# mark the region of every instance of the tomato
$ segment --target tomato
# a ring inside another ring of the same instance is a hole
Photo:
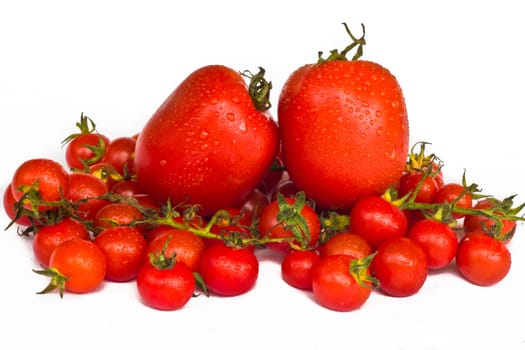
[[[461,184],[457,183],[445,183],[439,190],[434,200],[437,203],[446,203],[450,204],[455,203],[454,207],[468,209],[472,208],[473,202],[472,194],[466,191],[465,187]],[[453,212],[452,217],[456,219],[463,218],[465,215],[461,213]]]
[[[304,201],[304,197],[286,198],[282,197],[273,201],[262,211],[258,227],[261,237],[266,237],[270,239],[290,238],[289,241],[267,243],[267,247],[274,250],[286,253],[293,249],[311,249],[317,246],[320,234],[321,226],[319,218],[314,209]]]
[[[146,124],[138,137],[135,155],[135,166],[138,179],[148,193],[161,202],[182,203],[197,204],[202,206],[201,214],[205,216],[211,214],[220,209],[237,206],[259,185],[268,172],[277,152],[279,140],[276,122],[266,113],[256,109],[242,76],[236,71],[224,66],[213,65],[200,68],[189,75],[167,98]]]
[[[427,261],[428,269],[439,269],[445,267],[455,258],[458,242],[458,237],[452,228],[447,224],[431,219],[424,219],[417,222],[409,229],[407,236],[412,239],[422,247],[427,257]]]
[[[110,189],[118,182],[123,180],[123,176],[119,174],[115,168],[111,165],[105,162],[100,162],[94,164],[89,167],[89,172],[95,176],[100,179],[106,184],[108,189]]]
[[[253,249],[230,247],[219,241],[206,247],[201,257],[199,272],[209,291],[217,295],[224,296],[234,296],[243,294],[251,290],[257,281],[259,269],[259,263],[254,253]]]
[[[27,215],[21,214],[21,216],[17,217],[17,212],[15,206],[16,202],[17,202],[13,194],[12,187],[10,183],[4,190],[3,199],[3,203],[4,209],[7,215],[11,221],[15,220],[15,223],[22,226],[31,226],[31,221]]]
[[[321,305],[327,308],[337,311],[352,311],[361,307],[368,299],[372,290],[372,286],[367,279],[368,275],[368,265],[362,265],[360,261],[351,256],[342,254],[338,254],[325,257],[315,264],[312,271],[312,287],[314,299]]]
[[[82,170],[91,165],[100,162],[104,155],[106,148],[110,141],[108,137],[97,133],[91,133],[87,134],[81,134],[73,138],[68,144],[65,151],[65,160],[69,168],[74,169]]]
[[[132,205],[127,203],[114,202],[107,204],[98,210],[94,219],[94,228],[99,232],[105,229],[120,225],[133,225],[137,222],[145,218],[139,209]],[[141,224],[137,224],[136,226],[141,232],[145,232],[145,226]]]
[[[110,192],[113,193],[118,194],[123,196],[132,197],[139,194],[146,194],[146,193],[141,184],[137,181],[133,179],[128,179],[126,180],[118,181],[110,188]]]
[[[38,228],[32,242],[32,250],[39,264],[45,267],[49,266],[50,257],[57,246],[66,241],[75,238],[87,240],[90,240],[90,233],[84,224],[74,219],[66,217],[56,224],[42,226]]]
[[[283,280],[289,285],[295,288],[306,290],[312,290],[312,270],[314,265],[321,259],[316,250],[292,250],[286,255],[281,263],[281,275]]]
[[[423,179],[424,174],[420,172],[409,172],[402,175],[400,179],[398,189],[398,193],[399,197],[403,197],[409,193],[414,193],[417,188],[417,193],[414,201],[418,203],[433,203],[439,189],[436,179],[430,176],[427,176]],[[420,186],[418,190],[417,186]]]
[[[408,227],[408,222],[406,217],[402,210],[390,202],[379,196],[369,196],[363,198],[356,202],[350,212],[350,221],[351,231],[364,237],[373,248],[377,248],[381,243],[389,238],[396,237],[401,237],[406,235]]]
[[[121,136],[112,140],[107,147],[102,161],[109,164],[116,169],[119,174],[127,178],[134,174],[134,157],[136,142],[136,140],[130,137]]]
[[[99,246],[89,240],[77,239],[70,239],[57,246],[50,257],[49,262],[49,268],[42,270],[34,270],[35,272],[52,278],[50,283],[40,294],[46,293],[59,288],[60,295],[63,296],[64,291],[75,293],[86,293],[94,291],[101,285],[104,280],[106,269],[106,258]]]
[[[192,270],[183,262],[177,261],[173,256],[166,256],[161,252],[151,258],[151,263],[145,263],[139,270],[136,281],[137,290],[144,304],[150,307],[161,310],[174,310],[182,308],[190,300],[194,293],[196,284]]]
[[[278,123],[282,141],[283,161],[291,179],[321,208],[347,210],[360,198],[380,194],[399,179],[404,170],[408,151],[409,132],[407,112],[401,87],[393,74],[378,63],[361,60],[347,60],[339,54],[335,60],[329,59],[301,66],[290,75],[282,88],[278,103]]]
[[[43,201],[50,202],[61,200],[61,193],[67,192],[69,181],[69,175],[63,166],[59,163],[53,160],[45,158],[35,158],[23,162],[15,171],[12,179],[11,186],[13,195],[16,201],[20,200],[23,195],[27,192],[28,188],[33,188],[37,189]],[[50,205],[40,205],[38,210],[49,209]]]
[[[95,237],[94,242],[99,246],[106,256],[107,266],[105,278],[111,281],[122,282],[134,279],[137,275],[140,268],[143,264],[146,252],[147,244],[143,234],[133,227],[125,226],[118,226],[106,229],[101,232]]]
[[[373,253],[373,249],[366,239],[362,236],[352,232],[340,232],[331,236],[327,241],[320,245],[318,249],[321,257],[323,258],[330,255],[341,254],[349,255],[359,259],[366,257]]]
[[[241,210],[244,214],[244,215],[250,219],[250,222],[257,222],[260,218],[262,212],[265,207],[269,204],[269,200],[267,196],[262,192],[259,189],[255,189],[240,205]]]
[[[108,189],[105,183],[95,176],[89,173],[74,172],[69,174],[69,183],[67,191],[65,194],[66,199],[73,202],[77,205],[77,213],[82,219],[93,220],[98,211],[104,206],[109,203],[106,199],[98,198],[108,193]]]
[[[395,237],[384,241],[377,249],[377,253],[372,261],[371,268],[372,274],[376,277],[379,282],[379,288],[387,295],[398,297],[404,297],[412,295],[418,292],[421,288],[426,280],[428,274],[427,259],[424,250],[420,245],[410,238],[406,237]]]
[[[501,228],[499,232],[496,220],[482,215],[465,215],[463,223],[463,229],[465,233],[469,233],[477,231],[484,231],[489,234],[494,234],[501,238],[506,244],[510,241],[514,235],[516,228],[516,221],[505,219],[501,219]],[[472,207],[475,209],[479,209],[479,210],[492,208],[496,204],[494,201],[487,199],[481,199]],[[497,217],[497,211],[494,215]]]
[[[511,266],[511,255],[505,243],[496,239],[481,231],[475,231],[465,235],[459,242],[456,257],[456,265],[459,272],[465,279],[474,284],[482,286],[488,286],[496,284],[504,278],[510,270]]]
[[[197,271],[199,266],[200,260],[205,247],[204,242],[202,238],[189,231],[173,228],[166,228],[148,243],[146,251],[146,255],[159,251],[164,250],[167,255],[175,255],[177,260],[185,263],[193,271]]]

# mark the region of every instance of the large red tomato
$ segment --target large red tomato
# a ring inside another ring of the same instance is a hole
[[[173,204],[188,203],[202,205],[202,215],[210,214],[216,210],[240,204],[260,183],[266,175],[277,152],[279,142],[276,122],[266,113],[255,107],[243,77],[240,73],[224,66],[210,65],[196,70],[183,81],[162,104],[147,123],[138,137],[135,154],[135,166],[138,179],[146,191],[158,200],[164,202],[169,198]]]
[[[306,64],[291,74],[282,89],[278,106],[278,122],[281,134],[284,162],[290,177],[318,206],[333,209],[347,209],[359,198],[382,193],[391,185],[398,181],[403,171],[407,159],[409,136],[407,111],[401,87],[395,77],[384,67],[374,62],[358,60],[347,61],[339,57],[335,60],[326,60],[316,64]]]

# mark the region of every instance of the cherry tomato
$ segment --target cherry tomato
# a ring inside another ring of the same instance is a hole
[[[314,299],[322,306],[337,311],[352,311],[361,307],[368,299],[372,291],[372,287],[367,280],[362,280],[362,276],[368,276],[368,266],[360,264],[358,260],[351,256],[342,254],[337,254],[325,257],[315,264],[312,271],[312,287]]]
[[[80,134],[74,137],[66,146],[65,155],[66,164],[72,169],[82,170],[101,161],[105,153],[106,148],[110,141],[107,136],[96,133],[90,133],[86,134]]]
[[[106,229],[99,233],[94,239],[94,243],[98,245],[105,254],[107,263],[106,279],[111,281],[122,282],[131,280],[136,277],[141,266],[143,265],[146,253],[147,243],[143,235],[136,228],[127,226],[118,226]]]
[[[351,231],[364,237],[373,248],[377,248],[383,241],[393,237],[401,237],[406,235],[408,227],[408,222],[406,217],[402,210],[388,201],[379,196],[370,196],[358,200],[350,212],[350,221]]]
[[[136,143],[136,140],[130,137],[119,137],[112,140],[107,147],[104,157],[102,161],[109,164],[115,168],[117,172],[125,178],[131,177],[134,173],[134,155]]]
[[[423,179],[424,174],[420,172],[407,172],[402,175],[399,182],[398,191],[398,195],[402,197],[410,193],[413,194],[417,189],[417,193],[414,201],[418,203],[433,203],[439,189],[438,185],[434,177],[428,176]]]
[[[144,219],[143,215],[138,208],[128,203],[114,202],[105,205],[99,209],[95,216],[94,222],[94,226],[97,231],[101,231],[105,229],[120,225],[133,225],[137,221]],[[136,225],[140,232],[145,232],[145,226],[141,224]]]
[[[289,285],[296,288],[306,290],[312,290],[312,270],[314,265],[321,259],[316,250],[307,250],[303,251],[299,250],[292,250],[286,255],[281,263],[281,275],[283,280]]]
[[[372,274],[376,277],[379,282],[379,288],[387,295],[398,297],[404,297],[412,295],[418,292],[426,280],[428,274],[427,259],[423,248],[413,240],[407,237],[394,237],[383,242],[377,249],[377,253],[373,259],[371,266]]]
[[[428,269],[439,269],[447,266],[455,258],[458,242],[457,236],[453,229],[447,224],[431,219],[425,219],[414,224],[409,230],[407,236],[412,239],[422,247],[427,257]]]
[[[32,242],[32,250],[39,264],[45,267],[49,266],[49,259],[56,247],[67,240],[78,238],[79,239],[90,240],[90,233],[84,224],[74,219],[65,216],[58,224],[40,226],[35,235]]]
[[[7,215],[11,221],[14,220],[16,224],[23,226],[31,226],[31,222],[28,216],[23,214],[17,218],[17,214],[15,206],[16,202],[17,202],[13,194],[12,187],[10,183],[4,190],[3,199],[3,203],[4,209]]]
[[[446,183],[441,187],[436,196],[434,201],[437,203],[448,203],[450,204],[454,202],[456,207],[461,208],[468,209],[472,208],[473,203],[472,194],[465,191],[465,187],[461,184],[457,183]],[[451,215],[457,219],[462,218],[466,215],[456,212]]]
[[[234,296],[244,294],[253,288],[258,278],[259,267],[259,263],[252,249],[246,248],[236,248],[227,246],[221,242],[217,242],[206,247],[202,255],[199,270],[203,280],[210,292],[222,296]]]
[[[330,255],[341,254],[349,255],[359,259],[366,257],[373,253],[373,249],[366,239],[360,235],[350,232],[340,232],[333,235],[324,243],[320,245],[318,249],[321,257],[321,259]]]
[[[477,231],[484,231],[489,234],[496,234],[503,242],[508,243],[514,235],[516,228],[516,221],[505,219],[501,219],[501,228],[499,232],[495,232],[499,230],[498,229],[496,220],[482,215],[465,215],[463,223],[463,229],[465,233],[469,233]],[[481,199],[472,207],[475,209],[485,209],[492,208],[495,204],[494,202],[488,199]]]
[[[456,257],[456,263],[458,270],[463,277],[472,283],[482,286],[488,286],[496,284],[504,278],[510,270],[511,266],[511,255],[505,243],[496,239],[481,231],[475,231],[465,235],[459,242]]]
[[[108,193],[108,189],[104,182],[95,176],[89,173],[74,172],[69,174],[69,183],[67,192],[65,192],[65,198],[77,204],[77,214],[82,218],[88,220],[93,220],[100,209],[109,203],[109,201],[98,197],[100,197]]]

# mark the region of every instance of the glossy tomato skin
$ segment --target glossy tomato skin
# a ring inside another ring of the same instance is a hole
[[[312,272],[312,289],[315,300],[321,305],[327,308],[337,311],[352,311],[361,307],[368,299],[372,290],[371,286],[363,286],[358,283],[349,271],[350,264],[354,257],[342,254],[335,254],[324,258],[314,265]]]
[[[62,274],[68,278],[65,283],[65,290],[74,293],[86,293],[91,292],[98,288],[104,280],[106,271],[106,259],[104,254],[100,248],[92,241],[80,239],[72,239],[64,242],[55,248],[49,260],[49,266],[56,269]]]
[[[108,193],[108,189],[105,183],[94,175],[90,173],[73,172],[69,174],[69,183],[67,192],[65,194],[66,199],[73,202],[77,202],[77,212],[82,219],[92,220],[94,219],[98,211],[104,206],[110,202],[99,197]]]
[[[384,241],[377,249],[377,253],[372,260],[371,269],[372,274],[379,280],[379,287],[385,294],[396,297],[406,297],[417,293],[423,285],[426,280],[428,274],[427,259],[424,250],[413,240],[407,237],[396,237]]]
[[[456,260],[456,265],[461,275],[470,282],[482,286],[488,286],[496,284],[504,278],[510,270],[512,261],[510,252],[504,242],[498,240],[481,231],[476,231],[467,234],[460,240],[457,251]]]
[[[405,167],[408,149],[408,118],[402,91],[396,79],[388,70],[376,63],[368,61],[329,61],[324,63],[304,65],[291,74],[282,89],[278,106],[278,121],[282,142],[283,161],[290,177],[318,206],[333,209],[349,209],[357,199],[367,196],[381,194],[401,176]]]
[[[78,169],[83,170],[87,166],[100,162],[104,155],[106,148],[110,141],[108,137],[104,135],[96,133],[88,133],[86,134],[80,134],[73,138],[66,146],[65,155],[66,164],[72,169]]]
[[[279,143],[277,124],[270,116],[255,109],[242,76],[237,72],[225,66],[212,65],[200,68],[189,75],[173,92],[152,116],[139,135],[135,153],[135,167],[138,179],[149,194],[164,203],[169,198],[172,203],[187,203],[202,205],[202,215],[208,215],[220,209],[238,205],[258,186],[267,174],[276,155]]]
[[[195,281],[193,273],[189,267],[182,262],[176,262],[172,268],[161,269],[152,264],[144,264],[140,269],[138,273],[136,283],[138,292],[144,304],[150,307],[161,310],[174,310],[182,308],[191,298],[195,290]]]
[[[13,193],[11,183],[4,189],[3,198],[3,204],[5,212],[11,221],[15,219],[17,214],[15,208],[16,200]],[[22,226],[31,226],[31,221],[26,215],[22,215],[22,216],[16,219],[15,223]]]
[[[472,208],[473,202],[473,198],[471,193],[465,193],[465,188],[462,184],[456,183],[445,183],[439,190],[435,197],[434,201],[437,203],[452,203],[456,200],[455,205],[458,208],[468,209]],[[465,215],[461,213],[453,213],[452,216],[457,219],[463,218]]]
[[[259,267],[259,263],[254,253],[253,249],[245,248],[237,248],[226,246],[223,242],[219,242],[209,245],[204,251],[201,258],[199,271],[210,292],[222,296],[234,296],[244,294],[253,288],[258,278]]]
[[[292,250],[286,255],[281,263],[281,275],[283,280],[292,287],[304,290],[312,290],[312,273],[313,267],[321,258],[317,251],[313,250]]]
[[[107,267],[105,279],[110,281],[121,282],[130,281],[136,277],[140,268],[143,264],[146,252],[147,244],[145,237],[135,228],[127,226],[117,226],[115,227],[106,229],[99,233],[94,239],[94,243],[98,245],[105,254],[107,263]]]
[[[330,237],[327,241],[320,245],[318,249],[319,253],[322,258],[326,257],[330,255],[343,254],[352,256],[358,259],[364,258],[373,253],[373,248],[364,237],[352,232],[339,232]]]
[[[496,220],[482,215],[465,215],[463,223],[463,229],[465,233],[469,233],[479,231],[484,231],[490,234],[496,233],[497,225]],[[500,220],[502,225],[501,230],[498,234],[506,244],[510,241],[514,235],[516,228],[516,221],[504,219]],[[487,199],[481,199],[474,206],[475,209],[485,209],[493,207],[496,204]]]

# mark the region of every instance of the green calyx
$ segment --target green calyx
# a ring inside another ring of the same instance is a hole
[[[270,97],[270,92],[272,88],[272,83],[267,81],[264,76],[265,74],[265,69],[259,66],[259,73],[253,74],[249,71],[246,70],[240,73],[242,76],[247,77],[250,81],[248,88],[249,94],[256,109],[263,112],[271,108]]]
[[[318,60],[317,64],[319,65],[329,61],[348,61],[347,54],[355,48],[355,53],[351,60],[354,61],[359,59],[363,54],[363,47],[366,43],[365,36],[365,28],[364,24],[361,24],[362,30],[362,37],[357,38],[352,34],[349,28],[345,22],[343,24],[347,33],[350,37],[352,41],[346,48],[341,51],[337,49],[331,50],[329,56],[326,58],[322,58],[323,52],[321,51],[318,52]]]

